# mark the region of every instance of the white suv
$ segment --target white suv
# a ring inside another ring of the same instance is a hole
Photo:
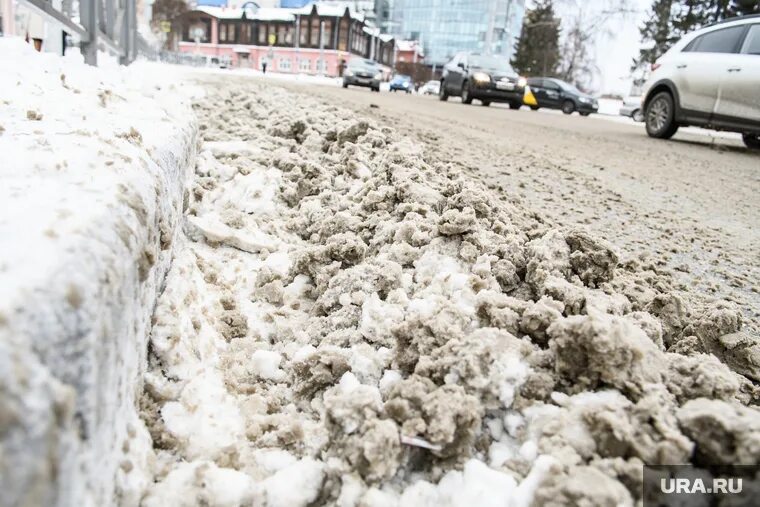
[[[644,88],[643,103],[647,133],[653,137],[667,139],[673,136],[680,126],[690,125],[742,133],[747,147],[760,150],[760,14],[728,20],[694,32],[684,37],[653,65],[653,72]]]

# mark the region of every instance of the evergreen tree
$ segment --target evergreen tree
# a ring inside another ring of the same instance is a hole
[[[555,14],[553,0],[539,0],[535,8],[528,10],[525,17],[512,64],[516,71],[523,75],[530,76],[552,76],[556,74],[560,58],[559,46],[560,22]]]
[[[650,66],[668,50],[679,38],[674,25],[679,2],[678,0],[654,0],[649,18],[640,28],[641,40],[644,47],[640,50],[639,57],[635,59],[631,70],[633,71]]]

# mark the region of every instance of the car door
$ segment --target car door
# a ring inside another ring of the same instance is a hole
[[[537,102],[538,106],[545,106],[545,92],[543,86],[543,79],[531,78],[527,80],[530,90]]]
[[[748,26],[745,38],[740,50],[733,54],[728,55],[724,64],[719,96],[715,112],[715,122],[746,123],[753,123],[760,127],[760,22]]]
[[[687,119],[708,121],[716,106],[727,55],[737,52],[745,31],[746,25],[741,25],[724,28],[716,29],[699,36],[686,46],[682,52],[675,55],[671,77],[678,91],[682,113]]]
[[[446,65],[446,74],[444,78],[444,84],[448,93],[458,93],[461,85],[462,69],[459,65],[462,60],[462,54],[456,54],[452,60]]]
[[[561,106],[562,98],[562,90],[559,84],[549,79],[543,79],[544,97],[545,95],[544,103],[545,107],[558,108]]]

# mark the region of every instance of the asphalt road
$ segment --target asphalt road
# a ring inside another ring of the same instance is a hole
[[[472,175],[557,224],[569,227],[582,226],[616,244],[622,259],[650,263],[673,276],[682,289],[699,291],[707,300],[724,299],[737,303],[745,313],[747,330],[757,334],[760,325],[760,154],[747,151],[739,140],[682,131],[669,141],[650,139],[641,124],[627,123],[601,117],[566,116],[553,111],[510,110],[503,106],[464,105],[456,97],[444,103],[433,97],[335,87],[273,82],[272,86],[283,86],[356,111],[358,116],[372,117],[410,136],[430,155],[469,170]]]

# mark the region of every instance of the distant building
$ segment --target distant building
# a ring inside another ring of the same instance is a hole
[[[394,39],[368,23],[363,15],[344,5],[336,6],[317,2],[298,9],[280,8],[226,8],[207,6],[199,6],[176,19],[172,25],[171,47],[181,52],[198,54],[238,67],[262,69],[262,63],[266,61],[269,72],[322,74],[330,76],[340,76],[345,62],[353,56],[376,60],[390,70],[394,56]]]
[[[396,57],[395,62],[396,64],[403,63],[424,63],[424,59],[425,57],[423,47],[418,41],[400,40],[396,42]]]
[[[489,39],[492,53],[507,58],[511,58],[515,41],[519,36],[525,9],[525,0],[385,0],[393,3],[389,8],[390,20],[385,23],[389,33],[393,33],[397,38],[418,40],[423,45],[427,64],[442,65],[459,51],[477,51],[486,52]],[[492,26],[490,38],[487,34]]]

